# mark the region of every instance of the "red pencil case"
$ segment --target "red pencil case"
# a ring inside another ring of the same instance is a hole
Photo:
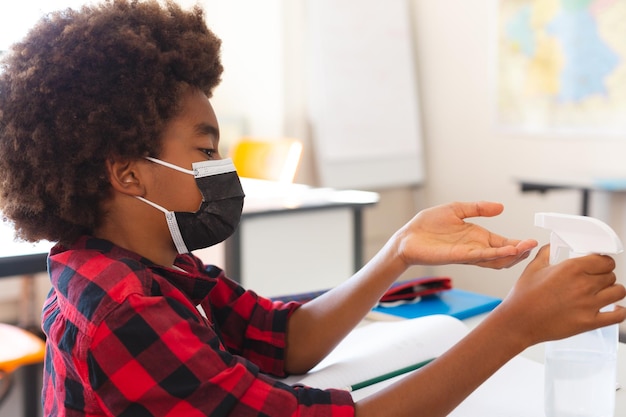
[[[422,277],[405,281],[394,283],[385,294],[381,297],[380,302],[385,303],[403,300],[404,301],[410,301],[420,297],[451,289],[452,287],[452,280],[448,277],[434,276],[436,277]]]

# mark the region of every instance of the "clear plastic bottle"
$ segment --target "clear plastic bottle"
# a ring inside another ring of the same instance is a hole
[[[617,324],[583,333],[564,339],[546,343],[545,372],[545,407],[546,417],[614,417],[618,340],[619,330]],[[551,247],[550,262],[555,263],[567,258],[582,256],[593,253],[616,254],[623,251],[621,242],[613,230],[606,224],[594,218],[553,213],[536,213],[534,224],[552,231],[550,241]],[[603,310],[612,309],[614,306],[606,306]]]

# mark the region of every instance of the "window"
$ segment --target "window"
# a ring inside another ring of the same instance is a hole
[[[52,11],[63,9],[69,7],[77,8],[84,4],[88,3],[88,0],[21,0],[11,3],[10,7],[5,3],[0,9],[0,52],[8,49],[10,45],[24,37],[30,28],[45,14]]]

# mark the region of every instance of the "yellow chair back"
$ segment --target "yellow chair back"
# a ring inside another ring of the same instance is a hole
[[[10,373],[21,366],[39,363],[44,360],[45,352],[45,342],[30,332],[8,324],[0,323],[0,372],[6,373]]]
[[[238,174],[242,177],[284,182],[293,182],[298,167],[302,152],[302,143],[298,140],[285,138],[270,140],[270,139],[243,138],[232,145],[229,153],[237,170]]]

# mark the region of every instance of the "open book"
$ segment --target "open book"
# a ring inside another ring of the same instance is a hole
[[[375,322],[362,325],[349,334],[321,363],[305,375],[287,377],[284,382],[291,384],[297,383],[320,388],[334,388],[347,389],[355,384],[390,373],[395,370],[422,363],[439,356],[466,335],[469,330],[463,322],[453,317],[445,315],[434,315],[408,320]],[[524,417],[543,417],[543,364],[518,356],[503,367],[463,402],[450,416],[459,417],[489,416]],[[404,374],[352,392],[353,398],[357,401],[408,375]]]

